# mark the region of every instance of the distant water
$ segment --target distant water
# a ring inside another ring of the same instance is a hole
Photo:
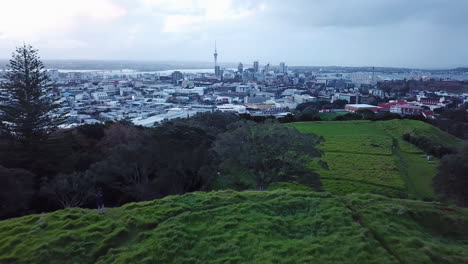
[[[179,71],[183,73],[193,73],[191,74],[200,73],[213,73],[214,75],[214,69],[177,69],[173,70],[169,70],[157,71],[155,72],[158,73],[163,76],[170,75],[175,71]]]
[[[208,69],[177,69],[154,71],[137,71],[132,69],[112,70],[80,70],[58,69],[59,72],[66,73],[74,73],[78,72],[89,73],[93,73],[101,75],[116,75],[123,74],[127,75],[146,74],[154,74],[156,73],[162,76],[167,76],[171,75],[175,71],[179,71],[183,73],[193,74],[200,73],[214,73],[213,67]],[[457,80],[468,80],[468,74],[446,74],[404,73],[389,74],[381,73],[375,73],[379,80],[399,80],[417,78],[426,77],[430,77],[436,79],[440,78],[444,80],[448,79]],[[233,68],[228,68],[228,70],[236,70]]]
[[[156,71],[138,71],[130,69],[114,70],[76,70],[62,69],[58,69],[59,72],[64,73],[74,73],[78,72],[89,73],[93,73],[107,75],[115,75],[124,74],[128,75],[145,74],[154,74],[156,73],[165,76],[171,75],[174,71],[179,71],[183,73],[193,73],[191,74],[200,73],[214,73],[214,69],[209,68],[211,69],[176,69]]]

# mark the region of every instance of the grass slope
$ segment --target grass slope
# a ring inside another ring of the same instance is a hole
[[[105,215],[97,214],[96,210],[78,209],[68,209],[42,215],[32,215],[0,222],[0,263],[163,263],[387,263],[468,263],[468,210],[460,208],[446,208],[438,204],[418,201],[392,199],[382,196],[367,194],[354,194],[340,197],[325,193],[280,189],[266,192],[247,191],[243,192],[227,191],[185,194],[148,202],[128,204],[119,208],[108,209]]]
[[[324,189],[340,195],[356,192],[371,192],[396,197],[407,196],[420,199],[433,197],[431,185],[432,179],[435,175],[438,162],[430,163],[420,155],[424,154],[420,149],[402,139],[403,134],[408,133],[428,137],[433,143],[443,143],[455,147],[460,144],[459,140],[435,127],[423,122],[412,120],[392,120],[375,122],[368,121],[302,122],[291,124],[304,133],[314,133],[324,137],[325,141],[320,147],[324,152],[324,156],[313,163],[311,167],[321,173]],[[319,160],[326,162],[325,166],[318,163]]]

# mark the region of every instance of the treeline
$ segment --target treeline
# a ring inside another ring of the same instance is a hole
[[[413,135],[409,133],[406,133],[403,135],[403,139],[411,143],[417,147],[421,149],[426,153],[432,155],[436,157],[441,158],[446,155],[456,153],[456,150],[450,147],[432,142],[430,139],[424,136],[419,136]]]
[[[377,87],[387,93],[398,93],[404,95],[409,92],[414,90],[423,91],[421,90],[437,92],[441,90],[446,91],[449,93],[462,93],[468,91],[468,82],[464,81],[453,81],[431,80],[427,81],[419,80],[392,80],[390,81],[381,81],[377,83]]]
[[[154,128],[139,127],[127,122],[85,125],[72,129],[57,131],[46,140],[34,145],[25,145],[7,138],[1,140],[0,157],[2,162],[0,167],[1,201],[1,218],[9,217],[69,207],[94,207],[96,189],[102,189],[106,206],[118,206],[128,202],[149,200],[175,194],[182,194],[188,192],[230,188],[240,190],[250,189],[265,190],[274,181],[293,181],[302,183],[319,190],[321,185],[319,175],[304,167],[305,160],[321,155],[315,147],[322,139],[313,135],[300,133],[293,128],[281,124],[273,120],[254,122],[245,120],[234,114],[216,112],[199,114],[187,119],[181,119],[165,122]]]
[[[468,139],[468,103],[464,103],[457,107],[453,106],[448,108],[443,108],[435,109],[434,112],[440,116],[434,120],[428,120],[429,123],[437,127],[446,132],[463,139]]]
[[[433,179],[433,187],[435,191],[439,196],[440,199],[447,201],[454,202],[462,206],[468,206],[468,165],[468,142],[465,141],[463,145],[458,149],[457,153],[446,155],[442,158],[439,166],[437,175]]]

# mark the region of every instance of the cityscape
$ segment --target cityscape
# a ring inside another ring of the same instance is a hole
[[[468,102],[468,94],[465,86],[458,90],[445,90],[453,83],[461,83],[468,79],[468,69],[442,70],[418,70],[391,68],[359,67],[290,67],[284,62],[274,65],[254,61],[250,64],[239,62],[236,68],[224,68],[218,64],[218,51],[215,43],[212,69],[194,69],[143,71],[131,69],[110,70],[48,69],[48,73],[55,84],[54,94],[68,117],[65,127],[73,127],[82,124],[87,124],[126,120],[138,125],[152,127],[170,119],[190,117],[198,113],[219,111],[256,116],[264,116],[283,117],[292,113],[299,104],[310,102],[344,100],[349,104],[341,109],[321,109],[322,112],[344,113],[367,109],[377,112],[390,112],[404,115],[413,114],[417,115],[422,114],[427,118],[435,118],[434,109],[444,107],[452,102],[450,98],[458,98],[463,102]],[[402,93],[381,90],[381,83],[414,79],[423,83],[438,82],[439,86],[429,90],[415,89]],[[6,72],[4,68],[0,75],[0,79]]]

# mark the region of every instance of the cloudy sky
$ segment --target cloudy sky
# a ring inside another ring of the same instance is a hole
[[[468,0],[238,0],[0,0],[0,58],[9,58],[14,47],[26,42],[39,49],[43,59],[111,59],[146,60],[211,61],[215,39],[218,45],[219,61],[250,63],[254,60],[276,64],[282,60],[291,65],[388,66],[434,68],[468,66]]]

